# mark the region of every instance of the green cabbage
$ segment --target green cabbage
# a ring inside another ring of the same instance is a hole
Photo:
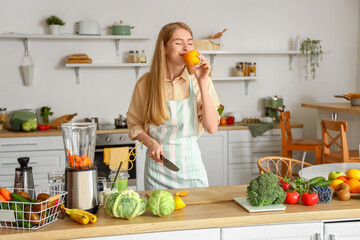
[[[105,199],[104,206],[106,212],[110,215],[114,217],[121,218],[125,218],[130,220],[144,213],[147,207],[147,202],[145,198],[138,196],[140,195],[131,189],[120,192],[117,192],[107,195]]]
[[[156,190],[150,197],[148,201],[149,209],[154,215],[161,216],[165,216],[171,214],[174,210],[176,205],[173,197],[172,194],[165,190]]]

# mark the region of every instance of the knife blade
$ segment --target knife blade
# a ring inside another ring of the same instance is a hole
[[[176,172],[179,171],[179,168],[173,163],[163,156],[161,156],[161,158],[163,161],[163,165],[169,169]]]

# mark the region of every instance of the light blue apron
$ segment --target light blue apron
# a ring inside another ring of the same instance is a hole
[[[173,162],[180,170],[177,172],[172,171],[161,164],[163,163],[158,163],[149,157],[149,152],[146,153],[145,170],[145,190],[169,189],[178,188],[208,187],[208,180],[205,168],[201,158],[201,154],[197,140],[199,133],[199,126],[197,113],[196,98],[193,85],[192,77],[190,74],[190,97],[186,99],[177,101],[167,101],[167,109],[170,119],[163,125],[156,126],[151,124],[149,127],[149,135],[159,143],[162,147],[166,158]]]

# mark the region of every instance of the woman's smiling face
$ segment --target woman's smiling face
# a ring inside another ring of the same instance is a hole
[[[175,30],[168,42],[165,45],[165,53],[167,61],[172,64],[181,65],[185,65],[183,55],[187,52],[191,50],[193,50],[193,39],[190,32],[182,28],[177,28],[179,29]]]

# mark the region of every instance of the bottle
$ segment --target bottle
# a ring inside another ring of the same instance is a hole
[[[244,71],[244,76],[248,76],[248,69],[247,62],[244,62],[244,69],[243,67]]]
[[[142,52],[140,59],[140,63],[146,63],[146,57],[145,52],[143,49]]]
[[[135,63],[140,63],[140,58],[139,51],[136,50],[135,55]]]
[[[295,50],[300,51],[301,47],[301,44],[300,35],[297,35],[295,42]]]
[[[128,62],[131,63],[135,63],[136,61],[136,56],[134,51],[132,50],[130,50],[128,56]]]
[[[246,76],[250,76],[250,74],[252,67],[250,62],[247,62],[247,66],[246,69],[247,67],[247,72]]]
[[[4,108],[0,108],[0,121],[3,123],[1,124],[3,129],[6,129],[7,119],[6,110],[8,109]]]

